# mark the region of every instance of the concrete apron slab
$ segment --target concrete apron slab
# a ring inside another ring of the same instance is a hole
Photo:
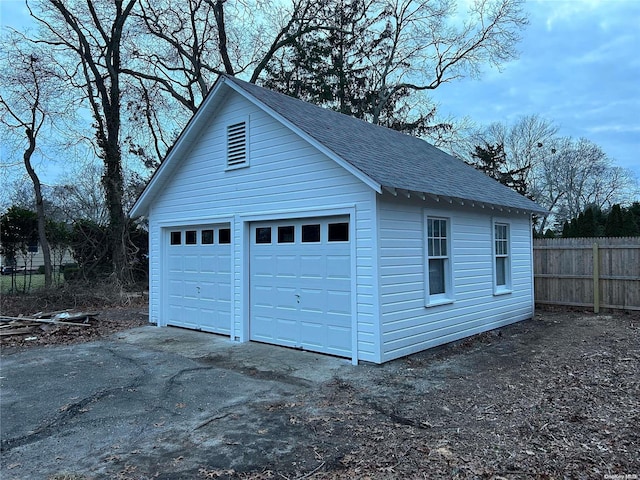
[[[180,329],[148,326],[117,334],[109,340],[62,347],[37,348],[3,357],[0,373],[0,403],[3,479],[46,478],[62,473],[83,474],[91,478],[111,478],[129,468],[135,478],[148,478],[137,474],[159,475],[152,478],[177,478],[198,471],[198,465],[218,465],[241,470],[256,468],[286,454],[296,445],[295,434],[285,416],[263,414],[295,400],[296,396],[354,368],[349,360],[256,343],[236,344],[220,336]],[[171,475],[162,474],[166,462],[172,462]]]
[[[178,354],[186,357],[245,371],[256,370],[266,375],[287,376],[310,382],[321,382],[328,381],[341,371],[351,371],[351,360],[299,350],[254,342],[237,343],[224,336],[173,327],[160,328],[151,326],[133,329],[119,334],[117,338],[127,343]]]

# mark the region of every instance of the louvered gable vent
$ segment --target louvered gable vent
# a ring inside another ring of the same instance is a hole
[[[232,167],[241,166],[247,164],[247,149],[246,126],[246,121],[227,126],[227,166]]]

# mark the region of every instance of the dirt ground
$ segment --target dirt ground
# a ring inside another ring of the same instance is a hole
[[[146,297],[141,296],[129,298],[125,300],[114,301],[110,298],[103,299],[94,297],[81,302],[71,301],[67,298],[46,297],[34,295],[24,296],[1,295],[0,300],[0,314],[12,317],[27,316],[40,312],[47,312],[71,309],[71,311],[97,313],[95,317],[88,321],[87,327],[59,324],[42,323],[35,332],[27,335],[18,335],[0,336],[0,344],[3,353],[16,352],[28,347],[59,345],[70,345],[99,339],[120,331],[148,324],[148,308]]]
[[[171,467],[180,464],[180,450],[174,451],[165,464],[144,465],[144,455],[138,455],[140,464],[127,463],[114,479],[180,478],[299,479],[413,479],[436,478],[471,479],[636,479],[640,478],[640,313],[616,313],[596,315],[584,311],[538,310],[535,318],[379,366],[361,365],[361,374],[340,376],[314,388],[303,389],[285,402],[263,404],[255,417],[255,438],[269,431],[277,437],[301,439],[277,456],[265,456],[261,462],[241,472],[215,462],[203,465],[187,477],[171,475]],[[58,327],[44,330],[35,341],[2,339],[2,355],[8,355],[31,347],[90,341],[146,322],[144,304],[102,309],[95,328]],[[251,440],[241,432],[228,431],[225,438],[231,456],[239,454]],[[95,477],[81,475],[47,477],[59,480],[81,480]],[[184,445],[184,455],[188,455],[198,445]],[[221,367],[222,359],[211,358],[208,362]]]

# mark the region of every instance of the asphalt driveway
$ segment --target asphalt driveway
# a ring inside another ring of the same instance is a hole
[[[352,366],[349,360],[255,343],[233,344],[219,336],[174,328],[140,327],[98,341],[70,346],[39,347],[2,355],[0,420],[2,447],[2,479],[66,479],[313,478],[593,478],[603,474],[640,474],[639,422],[640,418],[640,339],[637,317],[551,314],[382,365]]]
[[[2,466],[3,478],[46,478],[57,473],[90,473],[92,477],[110,477],[120,468],[135,463],[135,470],[153,472],[166,461],[172,462],[173,473],[162,473],[160,478],[179,478],[206,463],[233,469],[251,470],[287,453],[297,442],[279,425],[271,425],[260,416],[265,408],[287,402],[299,394],[354,368],[348,360],[254,343],[234,344],[219,336],[181,329],[148,326],[121,333],[109,340],[63,347],[32,349],[2,358],[1,372]]]

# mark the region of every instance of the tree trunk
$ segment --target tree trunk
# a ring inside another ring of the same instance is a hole
[[[36,147],[36,141],[35,136],[31,129],[27,129],[27,137],[29,141],[29,145],[24,153],[23,158],[26,169],[33,183],[36,201],[36,210],[38,221],[38,238],[43,254],[44,259],[45,281],[45,288],[51,288],[53,279],[52,270],[51,253],[48,240],[46,236],[46,219],[42,194],[41,183],[38,176],[32,166],[30,161],[33,153]]]
[[[124,184],[121,165],[121,155],[117,142],[110,142],[109,148],[105,151],[103,184],[105,191],[109,216],[109,244],[111,248],[113,270],[117,279],[125,285],[132,281],[130,267],[127,254],[129,242],[128,227],[128,221],[124,211],[122,202],[124,189]]]

